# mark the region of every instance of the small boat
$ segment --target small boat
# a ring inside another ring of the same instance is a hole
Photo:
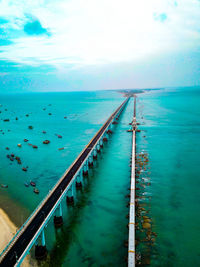
[[[26,181],[24,184],[26,187],[29,187],[29,185]]]
[[[8,188],[8,185],[4,184],[1,184],[1,187],[4,188]]]
[[[35,187],[33,191],[35,192],[33,193],[39,194],[39,190],[36,188]]]
[[[22,170],[26,172],[27,170],[27,168],[23,167]]]
[[[49,140],[45,140],[44,139],[43,144],[49,144],[51,142]]]
[[[32,181],[30,181],[30,185],[34,187],[36,186],[36,183]]]
[[[24,139],[24,142],[28,142],[28,139]]]
[[[33,129],[33,126],[28,126],[28,129]]]
[[[59,150],[64,150],[64,147],[60,148],[57,149]]]
[[[35,149],[39,148],[37,147],[39,146],[33,145],[31,146]]]
[[[54,134],[59,138],[62,138],[62,136],[58,134]]]

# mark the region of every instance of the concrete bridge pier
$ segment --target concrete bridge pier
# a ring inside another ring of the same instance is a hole
[[[107,142],[108,140],[108,134],[106,132],[103,136],[103,142]]]
[[[67,199],[66,197],[67,204],[74,204],[74,192],[73,183],[67,193]]]
[[[100,141],[100,147],[103,148],[103,142],[101,138]]]
[[[82,169],[77,176],[76,181],[76,188],[78,189],[82,188],[83,179],[82,174]]]
[[[89,156],[88,162],[88,166],[90,169],[93,165],[93,161],[92,156]]]
[[[60,203],[57,209],[56,208],[54,219],[54,223],[55,227],[59,227],[63,225],[62,209],[62,207],[61,203]]]
[[[46,258],[47,254],[46,244],[45,240],[45,236],[44,229],[43,229],[40,236],[40,241],[42,242],[40,242],[41,244],[40,245],[38,244],[39,242],[36,242],[35,249],[35,258],[38,260],[44,260]]]
[[[87,176],[88,174],[88,161],[87,159],[83,167],[83,176]]]
[[[112,123],[113,125],[118,124],[117,120],[115,119],[117,118],[113,119]]]
[[[111,123],[108,127],[107,132],[107,134],[112,134]]]
[[[94,148],[93,153],[93,159],[96,160],[97,158],[97,153],[96,148]]]
[[[97,153],[100,153],[100,146],[99,141],[96,146],[97,150]]]

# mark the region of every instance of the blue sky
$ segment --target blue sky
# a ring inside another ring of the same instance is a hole
[[[142,0],[138,1],[134,0],[38,0],[31,1],[27,0],[0,0],[0,92],[54,91],[114,89],[119,88],[135,88],[181,86],[200,85],[200,0]]]

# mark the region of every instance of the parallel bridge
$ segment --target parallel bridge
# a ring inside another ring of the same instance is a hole
[[[134,111],[132,125],[132,129],[133,133],[132,138],[132,150],[131,169],[131,180],[130,195],[130,199],[129,218],[129,232],[128,251],[128,267],[135,267],[135,165],[136,145],[136,133],[137,129],[136,114],[136,95],[134,98]]]
[[[117,120],[123,110],[129,99],[129,96],[116,110],[108,119],[72,164],[49,193],[19,230],[1,254],[0,257],[0,266],[19,266],[34,244],[36,245],[36,249],[35,253],[37,258],[43,257],[46,253],[45,234],[44,229],[51,217],[54,215],[54,221],[55,225],[62,225],[62,208],[61,203],[64,197],[67,197],[68,202],[73,202],[73,197],[75,186],[79,188],[82,184],[82,175],[87,174],[89,166],[93,165],[93,159],[95,159],[102,146],[103,142],[107,140],[108,136],[111,131],[110,127],[113,122],[116,123],[115,119]]]

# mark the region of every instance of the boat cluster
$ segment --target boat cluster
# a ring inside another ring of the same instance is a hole
[[[30,184],[32,187],[34,187],[33,191],[35,194],[39,194],[39,191],[36,187],[36,183],[33,181],[28,182],[30,183],[26,182],[24,183],[25,187],[29,187]]]
[[[20,157],[19,156],[14,154],[15,153],[11,153],[6,155],[6,157],[12,162],[17,162],[17,164],[22,165],[22,161]],[[31,181],[30,182],[30,183],[25,182],[24,184],[27,188],[30,185],[34,187],[34,193],[38,194],[39,192],[39,190],[34,186],[36,186],[35,182]],[[38,145],[32,144],[28,141],[30,140],[26,138],[23,141],[29,146],[30,146],[34,149],[38,149]],[[48,139],[42,141],[42,144],[46,144],[44,145],[50,144],[50,140],[46,140]],[[4,119],[0,119],[5,122],[10,122],[10,118],[6,117],[6,119],[4,116]],[[23,166],[22,169],[22,171],[27,172],[28,170],[28,166]],[[34,126],[33,125],[29,125],[26,127],[30,130],[34,130]],[[19,143],[15,146],[22,149],[24,145],[21,143]],[[4,188],[8,188],[8,185],[6,184],[0,184],[0,187]],[[62,135],[58,134],[55,134],[56,137],[60,139],[62,138]],[[29,118],[31,114],[32,113],[28,114],[29,113],[25,114],[25,117]],[[57,149],[59,150],[63,150],[66,148],[62,147],[61,147]],[[44,130],[41,132],[44,134],[48,133]],[[19,119],[19,117],[15,117],[15,120],[18,121]],[[4,132],[1,128],[0,131],[3,135],[4,133]],[[50,112],[48,112],[48,115],[50,116],[53,114]],[[43,107],[44,112],[47,108],[48,107]],[[10,150],[9,146],[4,149],[9,150]],[[67,119],[67,116],[64,116],[64,119]],[[0,110],[0,113],[4,112],[2,111],[4,110]],[[48,104],[48,106],[51,106],[51,104]],[[0,106],[1,107],[2,107],[1,103]],[[5,110],[6,111],[7,111],[6,107]],[[8,132],[11,130],[7,130]],[[12,164],[11,162],[10,164]]]
[[[7,154],[6,158],[7,157],[10,161],[15,161],[15,159],[20,166],[22,164],[21,160],[19,156],[15,156],[15,154],[11,153],[12,154]],[[6,149],[8,150],[8,146]]]

